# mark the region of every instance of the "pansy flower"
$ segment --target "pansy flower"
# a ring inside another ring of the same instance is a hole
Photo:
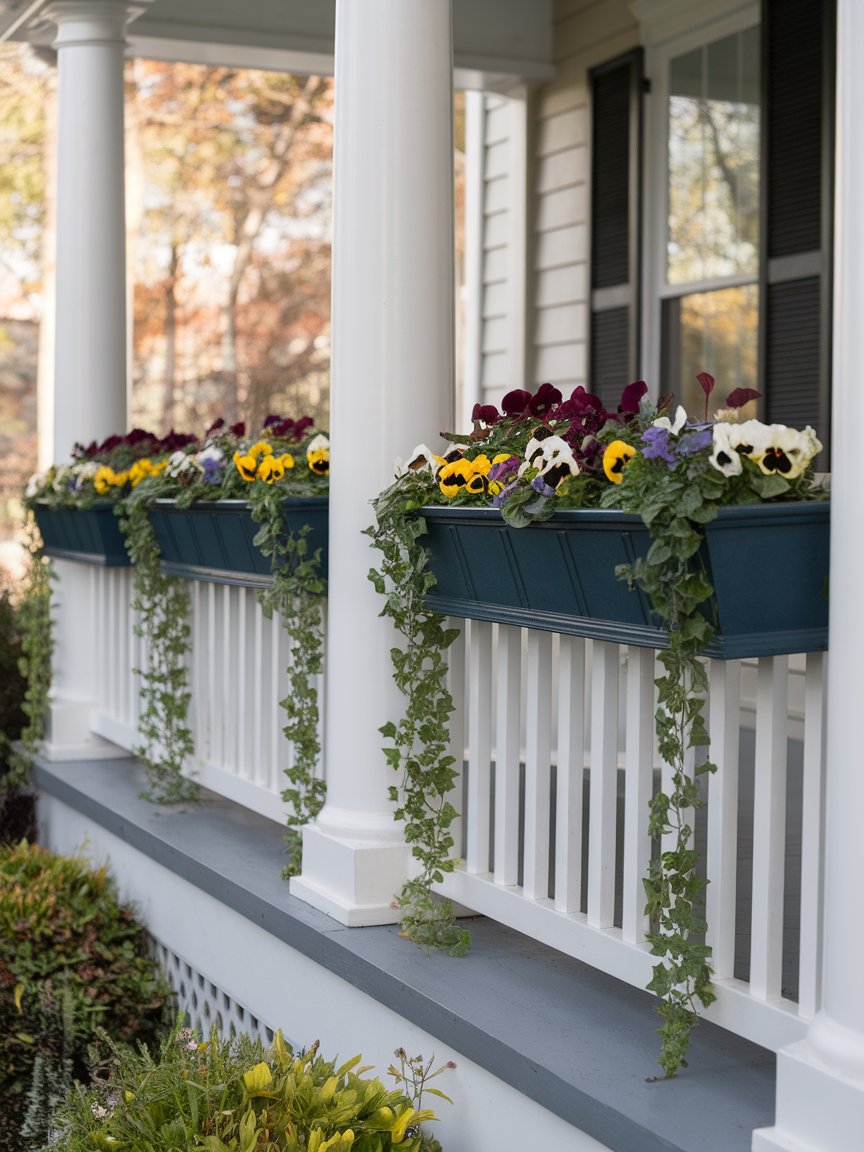
[[[611,482],[620,484],[623,478],[623,471],[628,461],[636,455],[636,449],[631,445],[621,440],[614,440],[606,448],[603,455],[603,467],[605,475]]]
[[[327,475],[329,471],[330,447],[329,440],[324,434],[319,434],[312,439],[307,447],[307,460],[310,470],[319,475]]]
[[[570,445],[561,437],[550,433],[545,429],[538,429],[526,447],[525,459],[519,470],[519,476],[524,475],[529,468],[535,469],[538,477],[542,477],[546,485],[553,489],[567,477],[578,474],[580,470]],[[541,436],[541,432],[548,433]]]

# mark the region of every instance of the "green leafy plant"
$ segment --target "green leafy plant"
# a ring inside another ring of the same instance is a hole
[[[403,719],[382,729],[394,742],[387,759],[403,773],[397,814],[406,820],[406,838],[420,839],[426,853],[452,847],[433,820],[420,821],[423,805],[440,805],[446,829],[452,816],[438,789],[456,776],[445,751],[451,700],[444,693],[443,652],[454,637],[422,604],[434,581],[425,564],[423,505],[496,506],[509,526],[523,529],[563,508],[610,507],[638,513],[649,530],[652,544],[646,555],[616,574],[643,589],[668,629],[668,647],[658,654],[664,673],[658,680],[657,739],[671,786],[652,797],[648,826],[657,846],[645,883],[650,946],[657,959],[649,986],[659,997],[661,1047],[659,1061],[666,1076],[673,1076],[684,1059],[699,1007],[712,1003],[710,949],[704,944],[704,882],[692,844],[692,814],[700,803],[697,777],[715,768],[705,756],[709,741],[701,707],[709,683],[701,654],[713,636],[712,588],[699,558],[705,529],[721,505],[823,499],[827,493],[812,484],[811,463],[822,448],[811,427],[802,431],[740,418],[759,393],[737,388],[715,421],[691,422],[681,407],[670,417],[671,397],[656,407],[647,400],[647,386],[640,380],[625,389],[615,413],[580,386],[565,400],[559,390],[546,383],[533,395],[522,389],[506,394],[501,407],[476,405],[470,434],[444,436],[452,447],[441,456],[421,444],[391,486],[374,501],[379,526],[369,534],[385,559],[370,577],[385,600],[384,610],[403,637],[402,647],[393,650],[394,677],[409,701]],[[436,858],[419,879],[428,902],[430,886],[454,863]],[[707,403],[715,381],[705,372],[699,378]]]
[[[104,868],[93,869],[84,860],[62,857],[23,842],[0,848],[0,1111],[4,1119],[0,1149],[20,1152],[19,1127],[28,1113],[32,1131],[38,1117],[34,1073],[46,1090],[58,1095],[67,1088],[71,1077],[87,1078],[89,1046],[99,1027],[119,1043],[158,1040],[166,1026],[173,995],[149,956],[146,935],[130,906],[119,903],[114,885]]]
[[[446,685],[447,667],[445,652],[459,632],[445,627],[443,617],[425,609],[425,597],[436,581],[427,566],[427,555],[421,540],[425,525],[416,515],[420,484],[406,485],[389,489],[373,502],[377,524],[366,531],[381,556],[379,568],[370,570],[369,578],[384,600],[382,615],[389,617],[402,640],[401,647],[392,649],[394,680],[406,700],[405,712],[398,722],[388,721],[379,731],[392,743],[383,749],[388,763],[399,775],[398,783],[389,787],[395,818],[404,822],[404,837],[421,869],[407,881],[397,899],[404,935],[422,946],[446,948],[452,955],[463,955],[470,945],[470,932],[458,927],[451,901],[434,899],[430,888],[454,868],[452,825],[457,813],[450,799],[459,772],[449,751],[449,719],[455,706]]]
[[[293,763],[284,771],[289,783],[281,796],[289,806],[285,838],[289,853],[289,863],[284,871],[286,876],[299,874],[302,868],[302,826],[318,816],[326,797],[326,783],[318,773],[320,761],[319,710],[315,678],[323,671],[323,598],[326,586],[320,571],[320,551],[309,554],[307,526],[296,535],[285,531],[281,492],[265,485],[255,485],[249,492],[253,518],[262,526],[253,541],[272,562],[273,584],[258,594],[266,616],[278,615],[291,642],[291,661],[288,668],[289,693],[280,703],[288,718],[283,732],[293,748]]]
[[[177,803],[196,800],[199,786],[183,772],[194,751],[194,740],[188,721],[190,698],[188,663],[191,646],[188,587],[180,580],[161,572],[159,547],[147,515],[148,500],[143,489],[134,491],[116,506],[127,550],[134,566],[133,607],[137,615],[136,632],[144,640],[145,660],[137,672],[141,681],[138,731],[143,742],[134,749],[144,764],[148,783],[147,798],[156,803]]]
[[[50,560],[42,554],[38,529],[31,512],[27,517],[25,546],[29,556],[18,612],[21,654],[18,668],[26,686],[21,707],[26,720],[18,733],[18,744],[12,749],[8,759],[9,770],[5,783],[7,789],[14,792],[26,787],[32,762],[44,737],[50,698],[53,646],[51,610],[51,586],[53,571]]]
[[[74,1092],[54,1119],[54,1140],[68,1152],[84,1152],[95,1147],[120,1147],[129,1152],[173,1152],[177,1148],[224,1152],[387,1152],[440,1152],[440,1143],[422,1130],[422,1125],[436,1118],[431,1110],[421,1109],[410,1091],[390,1090],[378,1079],[370,1076],[359,1055],[339,1065],[318,1055],[318,1044],[296,1055],[278,1033],[270,1049],[251,1038],[221,1039],[214,1030],[203,1043],[190,1029],[180,1028],[154,1057],[145,1048],[134,1054],[116,1051],[106,1083]]]

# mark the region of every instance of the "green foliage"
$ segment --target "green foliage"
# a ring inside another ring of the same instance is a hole
[[[449,751],[449,719],[455,706],[446,685],[447,663],[444,654],[459,632],[444,627],[443,617],[425,609],[425,597],[435,582],[421,538],[425,531],[424,521],[416,514],[421,500],[422,480],[412,484],[410,475],[404,483],[394,485],[373,501],[377,524],[365,531],[381,555],[380,567],[369,572],[369,579],[384,598],[383,615],[390,618],[403,643],[391,650],[395,683],[407,701],[405,711],[399,722],[388,721],[380,730],[391,743],[383,749],[388,764],[398,773],[399,781],[389,789],[395,808],[395,818],[404,822],[404,836],[420,866],[419,874],[407,882],[398,898],[404,934],[422,946],[446,948],[452,955],[463,955],[470,945],[470,933],[458,927],[451,903],[432,899],[431,887],[454,869],[452,825],[457,813],[450,799],[459,772]]]
[[[289,806],[285,839],[290,855],[285,875],[298,875],[302,867],[302,826],[315,818],[323,806],[326,795],[326,783],[316,772],[320,761],[319,710],[315,679],[323,670],[322,612],[325,583],[320,571],[320,552],[308,553],[308,525],[296,535],[285,532],[283,494],[277,487],[257,483],[249,486],[248,495],[253,517],[261,526],[253,542],[271,561],[273,584],[259,593],[262,608],[267,616],[277,613],[291,642],[291,662],[288,668],[290,692],[280,703],[288,718],[283,732],[293,747],[293,764],[284,770],[289,783],[281,796]]]
[[[29,1133],[33,1136],[45,1118],[39,1104],[40,1094],[62,1095],[73,1076],[86,1077],[88,1047],[100,1027],[119,1043],[157,1040],[165,1026],[172,995],[148,954],[146,934],[129,906],[119,904],[114,885],[104,869],[93,869],[82,860],[60,857],[25,842],[0,848],[0,1113],[10,1123],[1,1130],[13,1142],[0,1148],[5,1152],[20,1152],[23,1144],[15,1138],[26,1108]]]
[[[661,1050],[658,1060],[669,1078],[684,1064],[691,1031],[697,1022],[696,1005],[708,1006],[716,997],[711,989],[710,949],[701,942],[706,926],[703,915],[705,881],[697,873],[698,856],[691,846],[693,829],[687,815],[700,805],[695,777],[716,768],[699,754],[710,744],[703,716],[703,701],[708,688],[706,668],[699,655],[713,635],[713,627],[703,613],[714,591],[695,559],[702,542],[704,524],[715,518],[720,487],[685,461],[670,469],[665,462],[637,456],[628,465],[615,503],[641,514],[651,533],[652,543],[646,557],[620,569],[619,575],[642,588],[669,629],[669,647],[658,654],[664,673],[657,679],[658,705],[655,720],[659,754],[670,770],[671,791],[657,793],[650,804],[649,831],[652,837],[665,839],[660,855],[652,860],[644,884],[651,929],[648,936],[652,954],[658,957],[648,988],[659,996]],[[692,770],[687,763],[690,748],[697,752]]]
[[[378,1079],[368,1075],[359,1055],[339,1065],[320,1056],[317,1041],[309,1050],[296,1056],[278,1033],[270,1049],[252,1038],[222,1039],[213,1031],[203,1044],[187,1029],[178,1030],[155,1057],[142,1048],[137,1054],[115,1053],[108,1082],[74,1092],[56,1118],[56,1137],[66,1152],[91,1152],[95,1148],[119,1147],[128,1152],[174,1152],[181,1149],[208,1152],[384,1152],[397,1147],[405,1152],[441,1152],[438,1141],[422,1132],[421,1125],[436,1118],[432,1112],[421,1108],[410,1092],[389,1089]]]
[[[177,803],[197,799],[198,785],[182,773],[194,750],[194,742],[188,721],[190,693],[187,662],[191,647],[188,588],[184,582],[161,572],[158,544],[147,515],[147,502],[142,492],[136,491],[115,506],[134,570],[133,607],[138,617],[136,632],[144,641],[146,657],[142,668],[136,669],[141,681],[138,730],[143,742],[135,751],[145,765],[148,784],[147,799],[157,803]]]
[[[18,668],[27,685],[21,706],[26,720],[19,732],[20,743],[9,755],[6,789],[14,792],[26,786],[32,761],[44,736],[51,684],[53,646],[51,612],[51,583],[53,572],[51,561],[41,554],[41,542],[32,512],[26,522],[26,544],[30,557],[18,612],[18,619],[21,635],[21,655]]]
[[[20,667],[23,654],[21,628],[18,610],[7,588],[0,586],[0,837],[4,837],[5,823],[4,819],[6,796],[9,792],[14,793],[21,781],[9,779],[13,756],[12,742],[18,740],[26,721],[23,705],[27,686],[27,681]]]

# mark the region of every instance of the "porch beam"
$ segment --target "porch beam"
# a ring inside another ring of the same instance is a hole
[[[860,890],[864,866],[864,841],[860,827],[864,801],[864,769],[860,723],[861,653],[864,642],[864,618],[860,610],[860,575],[864,552],[864,514],[857,461],[859,432],[864,422],[864,397],[858,383],[861,349],[860,318],[864,311],[864,215],[861,211],[861,189],[864,184],[864,121],[860,114],[864,93],[858,48],[864,40],[864,9],[858,0],[839,0],[837,31],[837,95],[835,233],[832,510],[827,748],[825,787],[823,905],[821,968],[821,1002],[805,1039],[778,1052],[776,1126],[754,1132],[753,1152],[796,1152],[804,1148],[818,1152],[848,1152],[864,1131],[864,1005],[860,976],[864,937]]]
[[[315,825],[303,831],[303,874],[292,881],[291,892],[347,924],[384,923],[398,918],[390,904],[408,876],[410,858],[386,791],[396,778],[384,759],[379,726],[400,716],[405,703],[392,682],[390,650],[395,642],[391,624],[379,617],[381,602],[365,575],[378,560],[363,532],[373,519],[369,501],[393,479],[393,461],[449,425],[452,418],[453,372],[453,236],[452,25],[451,0],[338,0],[336,14],[331,406],[331,439],[336,468],[331,476],[325,768],[329,798]]]

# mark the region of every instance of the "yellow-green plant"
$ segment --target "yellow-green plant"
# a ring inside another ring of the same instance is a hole
[[[435,1118],[431,1110],[419,1108],[410,1092],[387,1088],[357,1056],[339,1065],[320,1056],[317,1043],[297,1055],[278,1033],[268,1050],[260,1040],[247,1038],[223,1039],[214,1030],[205,1042],[188,1029],[180,1027],[155,1056],[143,1049],[135,1054],[115,1052],[109,1077],[102,1085],[75,1091],[55,1119],[56,1137],[66,1152],[91,1152],[95,1148],[121,1148],[126,1152],[173,1152],[177,1148],[217,1152],[388,1152],[440,1152],[439,1142],[423,1131],[422,1126]]]

